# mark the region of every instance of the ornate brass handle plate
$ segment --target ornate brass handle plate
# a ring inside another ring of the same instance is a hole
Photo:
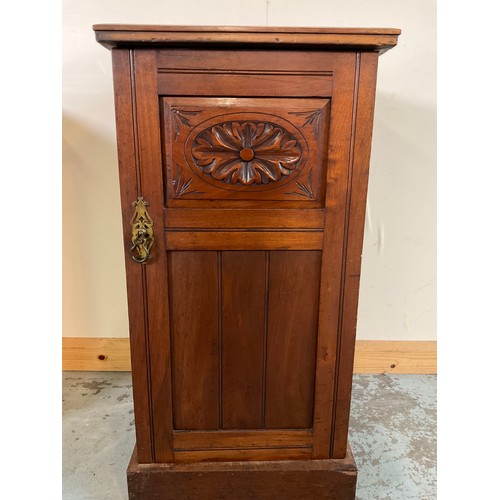
[[[131,256],[134,261],[141,264],[146,264],[151,258],[151,248],[154,242],[153,221],[147,211],[148,202],[141,197],[140,197],[131,205],[136,208],[134,215],[131,221],[132,229],[132,241],[133,245],[130,250]]]

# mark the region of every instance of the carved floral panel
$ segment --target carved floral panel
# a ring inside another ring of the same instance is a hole
[[[228,203],[240,203],[246,201],[287,201],[290,206],[301,206],[305,203],[321,206],[324,190],[324,172],[330,103],[328,99],[256,98],[208,98],[166,97],[162,99],[164,122],[164,161],[167,204],[171,206],[204,206],[203,201],[223,200]]]

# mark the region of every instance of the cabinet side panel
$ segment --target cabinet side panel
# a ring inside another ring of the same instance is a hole
[[[342,267],[342,254],[344,231],[347,181],[348,177],[351,140],[353,105],[355,91],[356,57],[355,53],[335,53],[334,66],[334,93],[332,101],[330,125],[328,140],[328,169],[326,174],[325,225],[322,256],[316,368],[314,415],[314,432],[313,459],[324,459],[329,457],[332,426],[332,417],[337,346]]]
[[[269,429],[286,428],[311,428],[313,415],[315,363],[321,258],[321,251],[271,251],[270,255],[269,274],[269,304],[268,323],[265,410],[265,427]]]
[[[358,302],[365,215],[374,110],[378,53],[359,53],[359,86],[355,122],[352,173],[348,189],[346,222],[347,232],[345,237],[343,291],[341,306],[342,313],[339,325],[339,341],[337,353],[338,358],[333,419],[333,435],[331,453],[331,458],[344,458],[346,454],[352,383]]]
[[[169,326],[168,293],[167,289],[168,277],[164,237],[156,237],[155,242],[151,249],[151,260],[143,267],[145,272],[146,302],[150,372],[151,405],[153,417],[154,441],[154,461],[159,462],[169,462],[173,460],[172,443],[172,406]],[[156,236],[162,233],[164,203],[159,110],[156,80],[156,51],[145,49],[133,49],[135,109],[137,120],[137,151],[139,159],[141,185],[139,194],[149,203],[148,212],[155,225]]]
[[[170,291],[173,399],[174,428],[186,430],[200,429],[209,430],[218,429],[218,291],[217,252],[178,251],[180,252],[168,252]]]
[[[145,311],[144,269],[131,260],[127,255],[130,248],[131,227],[130,223],[133,213],[132,202],[136,200],[139,193],[139,174],[134,121],[130,51],[126,49],[114,49],[112,53],[118,154],[124,241],[125,258],[127,281],[127,293],[134,406],[137,447],[137,458],[139,463],[149,463],[153,462],[152,443],[152,418],[150,402],[148,345]]]
[[[221,349],[222,371],[222,429],[248,429],[261,427],[263,367],[263,355],[265,335],[266,297],[267,251],[223,251],[221,255],[222,343]]]

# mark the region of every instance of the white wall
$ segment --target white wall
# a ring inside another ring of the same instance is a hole
[[[380,60],[360,297],[358,339],[435,340],[436,203],[436,6],[433,0],[225,0],[198,1],[144,0],[140,2],[128,0],[88,1],[64,0],[63,7],[63,335],[77,337],[126,337],[128,333],[124,262],[122,243],[110,52],[96,43],[91,26],[97,23],[365,27],[390,27],[403,29],[398,46],[382,56]]]

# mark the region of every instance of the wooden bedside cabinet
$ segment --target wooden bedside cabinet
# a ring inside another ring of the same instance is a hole
[[[378,55],[396,45],[399,29],[199,27],[95,25],[97,41],[112,50],[120,178],[126,262],[135,416],[137,445],[128,470],[130,499],[169,498],[354,499],[357,471],[347,440],[359,281]]]

